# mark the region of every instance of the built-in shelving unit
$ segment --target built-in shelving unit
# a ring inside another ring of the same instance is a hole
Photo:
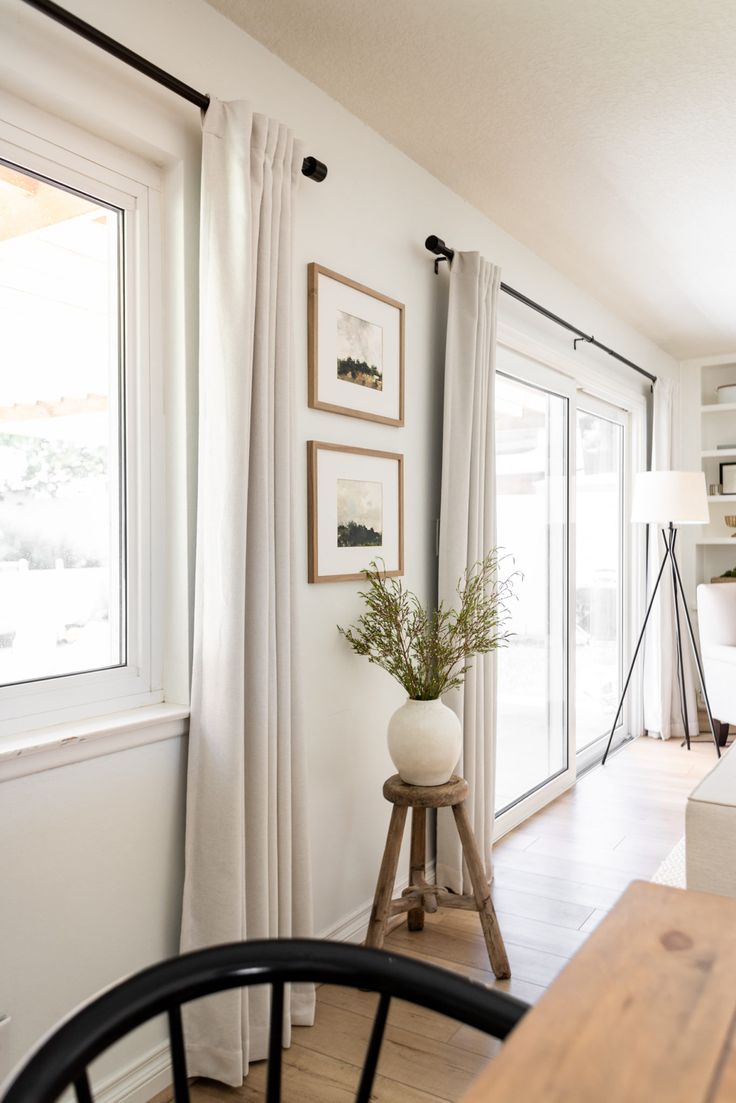
[[[720,463],[736,460],[736,402],[721,403],[717,401],[718,387],[736,383],[736,357],[724,358],[700,362],[697,366],[699,377],[698,395],[694,403],[699,402],[699,442],[696,446],[708,488],[720,483]],[[732,536],[733,531],[725,524],[725,515],[736,514],[736,494],[708,494],[710,523],[697,529],[693,535],[695,583],[707,582],[736,566],[736,540]]]

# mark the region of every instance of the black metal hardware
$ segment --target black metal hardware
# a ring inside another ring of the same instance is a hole
[[[51,0],[23,0],[23,2],[54,20],[129,66],[135,69],[206,112],[210,102],[210,98],[125,46]],[[327,166],[310,155],[303,160],[302,174],[316,182],[322,182],[328,174]]]
[[[180,1005],[216,992],[264,984],[272,986],[267,1103],[280,1101],[284,987],[288,983],[324,983],[367,990],[380,996],[355,1103],[368,1103],[377,1066],[391,998],[397,997],[504,1040],[528,1010],[528,1005],[508,994],[415,959],[350,944],[311,940],[270,940],[227,944],[189,953],[150,967],[101,994],[60,1025],[36,1050],[8,1087],[2,1103],[53,1103],[73,1083],[79,1103],[92,1103],[86,1067],[112,1044],[147,1021],[165,1013],[168,1017],[176,1103],[188,1103],[187,1070],[180,1013]]]
[[[74,1087],[77,1100],[77,1103],[93,1103],[86,1067],[79,1076],[74,1080]]]
[[[517,290],[502,282],[499,288],[511,297],[565,329],[577,335],[574,345],[575,349],[580,340],[591,344],[650,380],[653,385],[656,381],[657,377],[639,366],[596,339],[595,337],[584,332]],[[441,259],[446,259],[450,265],[454,257],[454,250],[447,246],[444,241],[435,235],[429,235],[425,241],[425,247]],[[438,273],[438,261],[435,261],[435,273]]]
[[[602,761],[605,766],[616,728],[622,711],[625,698],[665,567],[670,560],[675,611],[676,642],[678,665],[678,677],[686,746],[690,749],[690,736],[685,689],[683,655],[679,609],[679,601],[681,600],[687,623],[691,648],[695,659],[711,732],[718,757],[721,757],[719,739],[715,729],[705,682],[705,677],[692,625],[675,551],[677,531],[671,522],[666,530],[662,530],[665,549],[657,578],[649,602],[638,640],[636,645]]]
[[[174,1092],[177,1103],[189,1103],[189,1087],[185,1048],[180,1006],[178,1004],[168,1009],[170,1048],[172,1063]]]
[[[369,1042],[368,1048],[355,1103],[369,1103],[383,1039],[391,999],[390,995],[383,993],[380,998]]]

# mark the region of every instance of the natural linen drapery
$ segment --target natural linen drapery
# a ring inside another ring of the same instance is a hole
[[[496,325],[500,270],[476,253],[456,252],[451,267],[446,348],[438,588],[438,598],[449,606],[457,603],[456,583],[466,569],[481,560],[495,544],[495,445],[494,400]],[[455,709],[463,727],[463,751],[458,770],[469,781],[470,791],[467,807],[474,832],[490,878],[494,815],[496,676],[495,657],[491,654],[474,658],[461,688],[446,696],[446,703]],[[457,892],[469,891],[469,885],[463,886],[462,856],[454,827],[443,808],[437,820],[437,882]]]
[[[311,910],[300,738],[300,703],[294,685],[292,482],[292,241],[294,200],[304,153],[285,126],[251,112],[247,104],[212,101],[204,120],[200,250],[200,426],[193,680],[189,748],[182,951],[233,940],[310,935]],[[190,1073],[240,1086],[250,1061],[267,1056],[268,991],[257,988],[234,991],[188,1005],[185,1022]],[[293,987],[286,1003],[285,1040],[288,1044],[290,1023],[312,1023],[313,990]]]
[[[673,594],[669,563],[665,571],[645,635],[644,678],[644,726],[648,735],[664,739],[684,735],[680,697]],[[654,386],[651,469],[655,471],[674,470],[677,385],[670,380],[659,378]],[[697,712],[693,664],[684,613],[680,609],[680,617],[683,646],[683,659],[688,707],[687,711],[690,734],[695,735],[698,729]],[[653,525],[648,528],[648,588],[651,595],[664,550],[660,527]]]

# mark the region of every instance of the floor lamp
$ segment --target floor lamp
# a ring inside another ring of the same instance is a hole
[[[676,555],[676,543],[678,526],[709,523],[709,515],[704,472],[659,471],[636,474],[631,519],[633,523],[655,524],[661,526],[664,545],[664,553],[619,703],[602,762],[606,762],[650,616],[659,587],[669,561],[673,597],[680,703],[687,747],[691,748],[684,674],[683,645],[680,619],[680,602],[684,610],[690,643],[696,664],[711,731],[718,756],[720,752],[719,742],[714,727],[701,659],[699,655]]]

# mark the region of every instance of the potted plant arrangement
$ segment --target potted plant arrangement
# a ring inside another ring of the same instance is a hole
[[[500,578],[498,552],[494,549],[480,562],[465,572],[457,586],[457,607],[447,608],[444,603],[429,611],[411,591],[405,590],[399,579],[386,577],[375,561],[364,572],[368,588],[360,593],[368,607],[352,628],[338,628],[355,652],[382,667],[403,686],[409,698],[392,716],[388,730],[388,750],[402,780],[410,784],[428,786],[447,783],[459,758],[462,745],[461,725],[455,713],[441,701],[442,694],[462,685],[471,657],[493,651],[508,642],[508,600],[511,595],[514,576]]]

